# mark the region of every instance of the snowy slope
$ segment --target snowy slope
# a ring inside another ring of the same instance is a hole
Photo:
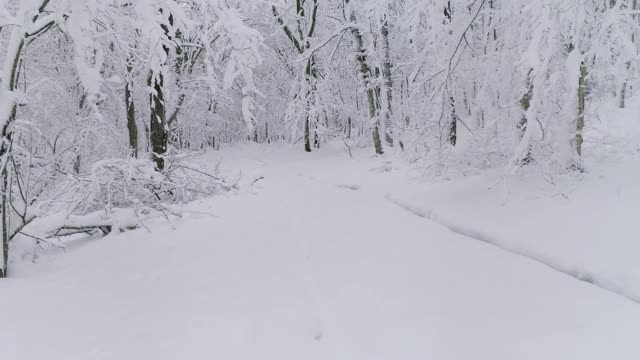
[[[401,208],[378,193],[410,191],[417,184],[402,186],[399,173],[380,160],[361,158],[355,162],[334,148],[310,154],[272,147],[247,147],[213,154],[202,161],[211,162],[222,157],[224,164],[243,170],[245,180],[264,175],[252,193],[220,197],[191,205],[185,218],[173,226],[160,222],[149,224],[152,232],[135,231],[88,243],[34,265],[16,265],[15,277],[0,283],[0,306],[3,310],[0,329],[1,358],[20,360],[43,359],[385,359],[637,359],[640,355],[640,305],[584,282],[578,281],[531,260],[454,233],[444,227]]]
[[[441,223],[456,231],[536,259],[578,278],[595,284],[640,303],[640,267],[637,262],[640,251],[640,238],[637,234],[637,218],[640,208],[640,125],[636,118],[640,108],[640,98],[634,98],[626,109],[619,109],[616,104],[608,102],[595,106],[589,119],[585,150],[585,173],[569,173],[562,175],[544,175],[535,169],[522,175],[504,179],[500,170],[451,181],[426,184],[417,180],[413,186],[402,186],[392,190],[385,190],[394,201]],[[379,192],[384,189],[373,186]]]
[[[498,175],[482,176],[446,184],[439,184],[417,191],[398,191],[393,196],[396,201],[419,211],[457,231],[481,240],[490,242],[515,252],[529,256],[558,268],[575,276],[640,302],[640,268],[637,263],[640,244],[637,234],[637,215],[640,208],[640,190],[637,185],[640,180],[640,170],[633,161],[611,165],[577,177],[558,178],[555,185],[546,184],[542,179],[534,180],[515,179],[508,187],[507,193]]]

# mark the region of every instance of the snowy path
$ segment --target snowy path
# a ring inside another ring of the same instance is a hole
[[[259,173],[265,176],[257,193],[219,198],[201,204],[198,210],[215,212],[215,217],[193,214],[177,224],[175,231],[166,224],[154,224],[152,233],[138,231],[90,243],[54,259],[20,269],[18,277],[0,283],[0,341],[3,360],[60,359],[332,359],[367,360],[410,359],[637,359],[640,355],[640,306],[551,270],[542,265],[455,234],[444,227],[412,215],[383,198],[337,186],[308,174],[304,164],[291,163],[279,166],[261,163]]]

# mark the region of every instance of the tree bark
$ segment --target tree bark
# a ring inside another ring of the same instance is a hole
[[[517,127],[520,132],[520,137],[524,136],[524,134],[528,125],[528,120],[526,114],[530,107],[530,103],[533,95],[534,88],[533,81],[531,78],[532,72],[533,74],[533,69],[529,69],[526,78],[525,93],[520,101],[522,112],[522,117]],[[531,162],[531,149],[529,148],[526,155],[522,158],[522,164],[525,165]]]
[[[454,96],[450,96],[449,101],[451,109],[450,115],[449,132],[448,139],[449,143],[453,146],[456,146],[457,142],[457,115],[455,107],[455,101],[453,97]]]
[[[305,111],[306,109],[304,128],[304,147],[306,152],[311,152],[311,137],[310,132],[311,112],[311,108],[314,104],[311,98],[314,96],[315,76],[314,78],[313,63],[311,59],[310,59],[307,64],[305,71],[305,80],[307,87],[307,91],[305,95]]]
[[[125,85],[125,105],[127,116],[127,126],[129,138],[129,145],[132,157],[138,157],[138,132],[136,120],[135,107],[133,96],[131,76],[132,76],[132,68],[131,64],[127,64],[128,78]]]
[[[374,147],[376,154],[382,154],[384,153],[379,131],[379,121],[376,109],[375,92],[370,82],[371,71],[367,61],[366,51],[364,48],[362,35],[355,25],[357,20],[355,11],[351,11],[350,19],[352,23],[352,35],[353,33],[356,49],[356,59],[359,65],[359,71],[364,83],[366,89],[369,115],[369,119],[372,124],[372,131]],[[345,0],[345,4],[349,4],[350,0]]]
[[[13,134],[13,124],[15,121],[17,113],[17,105],[14,98],[9,105],[10,108],[8,118],[0,120],[4,120],[4,124],[2,128],[2,138],[0,141],[0,157],[3,161],[3,166],[1,170],[1,181],[0,185],[2,221],[2,261],[0,268],[0,278],[4,278],[8,276],[8,265],[10,234],[10,216],[9,212],[10,192],[8,179],[9,177],[9,161],[10,151]],[[14,32],[14,41],[19,41],[15,53],[6,56],[13,56],[11,63],[11,68],[8,72],[9,76],[9,81],[3,84],[5,94],[12,97],[17,85],[17,77],[19,65],[25,43],[24,36]],[[20,36],[19,40],[16,39]]]
[[[627,91],[628,85],[628,81],[629,80],[625,79],[622,85],[619,102],[619,108],[625,108],[626,104]],[[627,62],[626,65],[625,74],[628,74],[631,64],[631,62]]]
[[[587,69],[586,65],[583,60],[580,65],[580,73],[578,87],[578,113],[576,123],[575,148],[576,152],[578,156],[582,156],[583,133],[584,125],[585,97],[585,81],[587,74]]]
[[[2,179],[2,202],[1,206],[2,216],[2,265],[0,268],[0,278],[6,278],[8,275],[8,262],[10,234],[9,226],[10,226],[8,213],[9,209],[9,193],[8,184],[9,186],[8,177],[8,165],[4,165],[1,175]]]
[[[161,171],[165,169],[165,155],[167,150],[169,129],[168,128],[165,97],[164,90],[164,72],[167,66],[166,61],[160,65],[160,69],[152,70],[149,77],[148,85],[152,88],[152,92],[150,96],[150,141],[151,149],[157,169]],[[168,23],[161,24],[161,28],[169,41],[171,40],[169,27],[173,26],[173,17],[170,13],[168,17]],[[168,44],[163,44],[162,49],[165,53],[165,59],[168,59],[170,52]],[[160,14],[164,10],[160,8]]]
[[[392,114],[392,100],[393,100],[391,71],[392,67],[390,52],[389,29],[388,15],[383,21],[381,31],[382,36],[383,54],[382,76],[383,76],[386,99],[385,110],[384,114],[385,138],[386,144],[391,147],[392,147],[394,143],[393,139]]]
[[[149,78],[149,85],[154,89],[150,97],[150,107],[151,111],[150,122],[150,144],[156,166],[158,170],[163,170],[165,166],[165,161],[164,157],[167,149],[168,133],[166,118],[166,112],[164,94],[164,86],[163,75],[161,72],[157,73],[152,72]]]

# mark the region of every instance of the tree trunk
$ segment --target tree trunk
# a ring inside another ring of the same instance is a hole
[[[163,76],[161,72],[156,74],[152,73],[149,77],[149,85],[153,87],[153,92],[150,96],[150,107],[151,111],[150,122],[150,144],[156,166],[158,170],[163,170],[165,166],[165,161],[164,157],[167,149],[168,133],[166,118],[166,112],[164,95]]]
[[[311,58],[307,63],[305,70],[305,79],[307,87],[307,91],[305,95],[305,110],[304,137],[304,147],[306,152],[311,152],[310,132],[311,112],[311,108],[313,105],[312,101],[314,84],[313,83],[312,77],[314,73],[312,69],[313,64]]]
[[[388,17],[385,17],[382,24],[381,32],[382,36],[383,54],[382,76],[383,76],[386,100],[384,116],[385,136],[385,140],[388,146],[393,147],[393,131],[391,118],[392,114],[392,101],[393,97],[392,90],[392,83],[391,72],[392,66],[390,54],[389,29]]]
[[[157,169],[161,171],[165,169],[165,156],[168,144],[168,134],[169,130],[167,121],[166,106],[164,90],[164,72],[167,65],[166,59],[168,59],[170,52],[169,44],[162,44],[162,50],[165,54],[165,59],[164,63],[160,64],[160,69],[152,70],[149,77],[148,86],[152,88],[152,92],[150,96],[150,141],[151,149]],[[168,19],[168,23],[161,24],[161,28],[169,40],[171,40],[170,29],[173,25],[173,15],[169,14]],[[164,9],[160,8],[160,13],[163,13]]]
[[[528,120],[526,114],[530,107],[530,103],[533,95],[534,87],[531,77],[533,69],[529,69],[526,79],[526,88],[525,93],[520,101],[520,104],[523,112],[522,117],[517,127],[520,132],[520,137],[524,136],[524,134],[528,125]],[[522,164],[525,165],[531,162],[531,149],[529,148],[526,155],[522,158]]]
[[[626,78],[624,82],[623,82],[620,94],[619,108],[625,108],[626,104],[627,89],[628,85],[628,81]],[[631,62],[627,62],[626,65],[626,74],[628,74],[631,64]]]
[[[131,153],[134,157],[138,158],[138,134],[135,111],[134,101],[131,86],[132,86],[131,81],[127,81],[125,85],[125,101],[127,116],[127,126],[129,138],[129,145]]]
[[[9,244],[10,237],[9,230],[9,218],[8,214],[9,208],[9,195],[10,193],[8,187],[8,169],[6,165],[2,170],[1,176],[2,178],[2,200],[1,208],[2,214],[2,262],[0,268],[0,278],[6,278],[8,275],[8,266]]]
[[[306,152],[311,152],[310,138],[310,134],[309,119],[310,115],[306,114],[305,118],[304,129],[304,147]]]
[[[14,98],[6,105],[10,108],[7,119],[0,119],[0,121],[4,120],[4,125],[2,128],[2,139],[0,139],[0,160],[2,160],[3,165],[0,176],[2,177],[0,190],[2,219],[2,246],[0,246],[2,253],[0,267],[0,278],[4,278],[8,276],[9,245],[10,239],[10,216],[9,212],[10,192],[8,179],[9,177],[8,163],[13,135],[13,124],[15,121],[17,113],[17,105]],[[0,96],[3,92],[7,96],[14,96],[13,93],[16,90],[18,69],[24,46],[24,37],[19,34],[14,30],[12,41],[16,41],[15,53],[11,54],[7,54],[7,56],[13,56],[13,60],[7,63],[12,65],[4,75],[9,75],[9,81],[3,84],[4,89],[0,90]]]
[[[448,142],[453,146],[456,146],[457,142],[457,116],[455,108],[455,101],[454,97],[450,95],[449,97],[450,115],[447,138]],[[447,1],[443,12],[447,23],[451,25],[453,12],[452,11],[451,2]],[[449,32],[450,36],[452,34],[452,30],[450,28]]]
[[[370,88],[367,91],[367,95],[369,114],[369,118],[372,123],[373,121],[373,134],[372,132],[373,137],[374,147],[376,154],[383,154],[381,139],[379,132],[379,121],[377,118],[375,102],[375,96],[374,89]]]
[[[133,66],[130,58],[126,65],[127,73],[127,77],[125,85],[125,105],[127,120],[127,126],[129,138],[129,144],[131,155],[137,158],[139,149],[138,146],[138,130],[136,121],[135,106],[133,95],[132,81],[133,73]]]
[[[1,180],[0,183],[2,235],[2,243],[0,246],[0,278],[5,278],[8,274],[9,244],[11,239],[10,228],[10,216],[9,212],[10,198],[9,168],[8,161],[10,154],[14,130],[13,127],[17,114],[17,105],[14,93],[17,87],[19,67],[26,39],[30,38],[33,34],[39,34],[47,30],[53,26],[53,21],[36,30],[30,34],[26,32],[25,28],[19,29],[15,29],[10,33],[8,45],[5,49],[6,52],[4,64],[8,64],[9,68],[4,68],[2,73],[3,79],[0,85],[0,96],[8,96],[11,98],[5,104],[9,112],[0,114],[0,124],[2,124],[2,131],[0,141],[0,162],[4,165],[0,171]],[[31,23],[35,23],[48,5],[49,0],[42,0],[37,10],[31,19]]]
[[[279,15],[276,7],[272,5],[272,12],[276,19],[278,24],[282,26],[284,32],[294,46],[298,53],[302,55],[307,50],[311,49],[311,44],[310,40],[314,35],[317,24],[318,5],[319,6],[318,0],[313,0],[311,15],[309,21],[308,32],[303,31],[303,24],[305,16],[304,0],[296,0],[296,35],[289,27]],[[315,88],[315,79],[318,77],[314,67],[313,57],[311,57],[307,63],[304,74],[307,87],[307,91],[305,99],[305,109],[306,111],[304,123],[304,147],[306,152],[311,152],[310,135],[310,123],[311,119],[310,112],[312,104],[311,100],[314,94]]]
[[[580,65],[580,73],[578,87],[578,113],[576,123],[575,148],[576,152],[578,156],[582,156],[582,152],[583,136],[582,134],[584,127],[585,95],[585,81],[587,74],[587,69],[586,65],[583,60]]]
[[[352,31],[354,38],[356,49],[356,59],[359,65],[359,71],[365,85],[367,96],[369,119],[372,124],[372,131],[374,147],[376,154],[382,154],[384,153],[379,131],[379,121],[376,110],[375,92],[370,82],[371,72],[367,61],[366,52],[364,48],[362,35],[355,25],[357,19],[354,11],[351,11],[350,19],[353,24]],[[346,0],[347,5],[350,0]]]
[[[455,106],[455,101],[453,97],[454,96],[450,96],[449,101],[451,109],[450,116],[449,130],[448,139],[449,143],[453,146],[456,146],[457,142],[457,116]]]

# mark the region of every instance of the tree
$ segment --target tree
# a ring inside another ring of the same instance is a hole
[[[11,194],[10,183],[10,172],[12,171],[10,163],[12,144],[14,137],[14,124],[16,120],[18,102],[17,85],[21,60],[25,46],[30,40],[43,34],[55,25],[55,16],[45,14],[45,10],[49,4],[49,0],[42,0],[36,7],[20,6],[19,11],[13,19],[18,26],[10,28],[9,42],[2,71],[0,94],[0,126],[2,130],[2,137],[0,141],[0,186],[2,226],[2,241],[0,261],[0,278],[7,277],[8,271],[9,241],[16,235],[11,226],[10,211],[9,207]],[[28,21],[30,14],[34,14]]]
[[[384,80],[385,104],[384,118],[385,140],[388,146],[393,146],[393,131],[392,129],[393,125],[391,119],[392,114],[393,94],[392,67],[389,29],[390,27],[389,14],[383,15],[381,28],[383,56],[382,75]]]
[[[295,30],[292,31],[291,27],[287,24],[279,13],[275,5],[272,6],[272,11],[277,23],[281,26],[284,33],[291,42],[293,46],[299,55],[303,55],[311,49],[312,39],[317,28],[318,10],[319,5],[318,0],[313,0],[310,11],[305,8],[306,0],[295,0]],[[295,94],[304,99],[305,108],[304,123],[304,147],[306,152],[311,152],[310,129],[311,117],[315,117],[312,113],[312,109],[315,105],[315,94],[317,87],[316,83],[317,79],[317,72],[315,65],[314,55],[311,53],[305,61],[304,74],[305,94]],[[319,141],[317,131],[315,134],[316,144]],[[311,14],[308,20],[305,15],[308,12]],[[313,120],[317,123],[317,117]]]
[[[126,65],[127,70],[125,84],[125,105],[127,121],[127,127],[129,138],[129,146],[134,157],[138,157],[139,148],[138,143],[138,128],[136,119],[135,102],[133,95],[133,66],[131,63],[133,60],[129,58]]]
[[[380,125],[376,102],[375,89],[371,81],[372,74],[371,69],[368,63],[366,49],[364,48],[363,37],[357,25],[357,18],[355,10],[348,6],[349,18],[352,24],[351,25],[351,31],[353,35],[356,52],[356,59],[359,65],[359,72],[365,88],[367,96],[368,112],[369,119],[371,123],[373,140],[374,147],[376,154],[383,154],[382,141],[381,141],[379,129]],[[345,4],[349,6],[351,0],[345,0]]]
[[[241,110],[245,128],[250,127],[254,109],[251,101],[259,92],[253,81],[252,70],[260,64],[261,35],[246,25],[244,19],[235,10],[221,3],[197,0],[185,2],[142,0],[137,2],[96,0],[73,2],[54,0],[10,0],[0,5],[0,125],[3,134],[0,144],[0,193],[2,197],[2,242],[0,248],[0,277],[7,277],[11,242],[15,237],[35,239],[39,245],[48,243],[45,237],[93,230],[110,231],[110,225],[89,221],[78,227],[65,221],[86,215],[102,206],[105,214],[113,214],[112,206],[123,199],[104,197],[102,192],[126,191],[122,197],[133,198],[153,207],[153,201],[170,201],[168,194],[175,199],[184,196],[184,189],[201,192],[187,184],[177,186],[175,175],[165,174],[162,183],[155,182],[160,177],[147,167],[146,156],[138,160],[128,158],[145,150],[138,142],[136,111],[150,117],[149,134],[156,170],[167,169],[167,107],[176,104],[171,97],[174,76],[190,77],[192,69],[198,71],[198,91],[234,94],[237,88],[243,93],[241,100],[226,105],[226,112]],[[189,57],[187,71],[172,71],[176,60],[169,51],[176,45],[194,47],[201,56]],[[52,213],[60,214],[62,221],[49,223],[55,229],[41,236],[31,233],[33,227]],[[110,177],[119,186],[107,190],[100,184],[87,185],[96,180]],[[150,98],[150,107],[139,109],[134,104],[145,97]],[[175,38],[177,29],[188,35],[199,34],[184,41]],[[192,135],[204,143],[209,141],[209,135],[193,131]],[[132,172],[137,172],[136,179],[126,179]],[[149,192],[157,191],[149,202]],[[149,87],[139,86],[148,82]]]
[[[581,60],[579,71],[580,71],[578,87],[578,105],[576,125],[575,144],[575,149],[578,156],[582,156],[582,149],[583,137],[582,133],[584,128],[585,98],[586,87],[585,86],[585,81],[587,74],[587,68],[585,62]]]

